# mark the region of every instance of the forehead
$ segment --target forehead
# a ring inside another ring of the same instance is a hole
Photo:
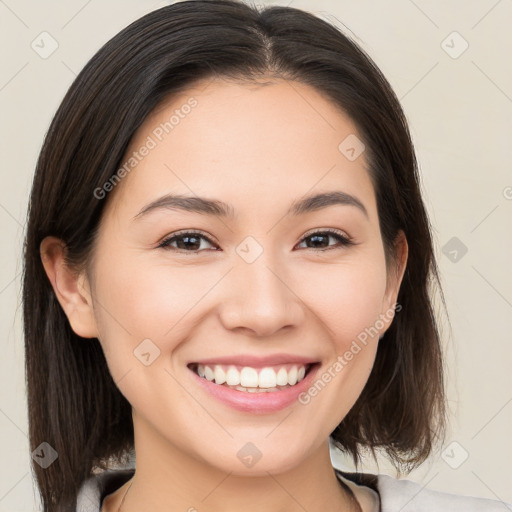
[[[123,161],[127,163],[132,160],[129,172],[117,187],[116,194],[124,198],[123,204],[142,207],[144,203],[158,195],[170,192],[213,196],[240,206],[244,205],[244,200],[257,195],[263,199],[285,201],[288,195],[293,200],[316,188],[337,189],[373,200],[373,190],[367,170],[364,151],[356,160],[349,160],[340,149],[340,144],[349,137],[360,137],[354,124],[344,112],[312,87],[297,82],[274,80],[261,83],[239,82],[216,78],[197,82],[189,88],[171,96],[148,116],[133,138]]]

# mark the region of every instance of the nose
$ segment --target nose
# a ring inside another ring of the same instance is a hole
[[[265,252],[255,261],[251,263],[239,260],[224,282],[225,291],[220,309],[220,319],[226,329],[237,331],[245,331],[252,336],[262,337],[276,335],[281,329],[301,326],[304,316],[304,304],[295,290],[292,275],[280,268],[276,268],[276,264],[265,258]]]

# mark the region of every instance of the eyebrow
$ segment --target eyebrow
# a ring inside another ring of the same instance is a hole
[[[133,220],[140,218],[155,210],[180,210],[195,213],[215,216],[224,218],[235,219],[236,213],[232,206],[219,200],[211,199],[195,196],[188,196],[171,194],[167,194],[153,201],[142,208],[137,215],[133,216]],[[356,207],[369,219],[368,212],[364,205],[357,197],[341,191],[331,191],[314,195],[310,195],[293,202],[285,215],[296,216],[328,207],[334,205],[346,205]]]

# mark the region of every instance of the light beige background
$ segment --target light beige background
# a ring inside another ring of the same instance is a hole
[[[511,0],[432,1],[418,0],[366,1],[346,0],[293,0],[289,5],[319,14],[353,36],[380,66],[401,99],[410,124],[420,163],[425,197],[434,229],[436,247],[453,329],[451,338],[445,328],[448,390],[452,424],[446,445],[423,467],[407,476],[431,488],[512,502],[512,427],[512,280],[510,270],[512,258],[512,74],[510,52],[512,45],[512,4]],[[0,0],[0,46],[2,50],[0,77],[1,134],[0,223],[2,238],[0,257],[0,303],[2,350],[0,361],[0,511],[36,511],[38,504],[29,466],[20,289],[22,247],[27,201],[37,155],[53,114],[75,76],[99,47],[128,23],[165,3],[139,0],[70,0],[66,1]],[[44,30],[58,42],[58,49],[44,60],[30,46]],[[363,469],[392,473],[390,465],[383,462],[378,469],[369,461]],[[468,247],[464,256],[458,249],[456,262],[449,242]],[[350,461],[333,452],[335,464],[351,468]],[[288,5],[288,0],[263,4]]]

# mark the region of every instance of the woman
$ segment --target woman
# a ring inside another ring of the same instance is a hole
[[[71,87],[54,118],[41,151],[31,196],[25,255],[24,312],[31,446],[42,458],[34,467],[45,511],[262,510],[499,510],[500,502],[423,490],[418,484],[385,476],[343,472],[331,467],[329,442],[351,456],[358,467],[363,450],[383,451],[403,474],[420,465],[443,438],[446,420],[440,340],[428,288],[438,277],[428,220],[420,193],[415,157],[405,117],[391,88],[369,57],[330,24],[300,10],[280,6],[259,11],[240,2],[203,0],[177,3],[143,16],[113,38],[91,59]],[[130,455],[136,456],[135,467],[118,468]]]

